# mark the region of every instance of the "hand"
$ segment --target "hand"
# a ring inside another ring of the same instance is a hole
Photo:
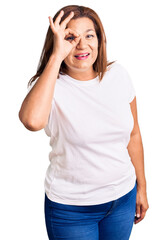
[[[149,207],[147,197],[146,189],[138,188],[137,189],[136,204],[136,216],[134,222],[136,224],[140,222],[145,217],[146,211],[147,211]]]
[[[54,35],[53,38],[53,50],[52,54],[59,56],[62,61],[66,58],[72,49],[73,48],[77,45],[80,39],[79,34],[69,28],[66,28],[67,25],[69,21],[70,21],[74,14],[74,12],[71,12],[68,17],[64,19],[60,25],[60,22],[62,17],[64,13],[62,10],[59,15],[57,17],[54,23],[53,24],[53,19],[50,17],[49,16],[50,27]],[[73,39],[70,41],[66,40],[66,36],[68,35],[73,36]]]

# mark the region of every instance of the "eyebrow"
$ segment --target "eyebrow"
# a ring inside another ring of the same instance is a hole
[[[95,31],[92,29],[88,29],[84,32]]]
[[[94,32],[96,31],[92,29],[88,29],[84,32],[94,31]],[[68,34],[71,36],[73,34]]]

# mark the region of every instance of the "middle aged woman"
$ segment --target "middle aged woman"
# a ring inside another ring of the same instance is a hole
[[[142,141],[137,118],[136,98],[134,88],[129,75],[123,66],[115,62],[107,63],[106,46],[106,40],[104,30],[99,17],[92,9],[83,6],[71,5],[59,10],[53,19],[49,17],[50,25],[36,75],[31,79],[30,84],[34,81],[22,105],[19,115],[25,127],[32,131],[36,131],[44,128],[46,133],[50,138],[52,149],[50,156],[50,164],[46,173],[45,186],[45,213],[46,225],[49,239],[84,240],[128,240],[132,229],[133,222],[137,223],[143,219],[148,208],[146,189],[146,181],[144,171],[144,162]]]

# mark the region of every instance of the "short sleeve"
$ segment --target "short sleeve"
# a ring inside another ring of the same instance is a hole
[[[48,122],[44,129],[45,132],[48,137],[54,136],[52,137],[55,137],[56,136],[58,127],[57,126],[57,116],[56,105],[54,97],[53,97],[51,105],[51,108],[50,113],[48,118]]]
[[[124,75],[125,85],[126,93],[128,100],[129,103],[133,101],[132,100],[135,98],[136,94],[136,91],[134,85],[134,84],[131,77],[129,73],[123,66],[119,64],[121,67],[123,71]]]
[[[131,78],[129,75],[128,79],[129,77],[129,103],[132,102],[132,101],[135,97],[136,96],[136,92]]]
[[[51,137],[51,132],[49,127],[50,123],[49,125],[50,119],[50,114],[49,117],[48,122],[44,129],[45,132],[48,137]]]

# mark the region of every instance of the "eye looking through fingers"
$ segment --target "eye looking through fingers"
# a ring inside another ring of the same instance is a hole
[[[66,36],[65,40],[70,41],[68,40],[72,41],[76,38],[72,35],[67,37]]]

